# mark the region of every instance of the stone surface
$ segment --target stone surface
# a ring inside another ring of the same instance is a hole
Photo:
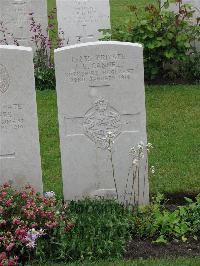
[[[55,58],[58,102],[62,163],[62,169],[65,199],[69,200],[81,198],[85,196],[95,196],[116,197],[115,183],[113,177],[113,171],[112,162],[114,165],[115,175],[119,199],[123,202],[124,192],[127,184],[127,197],[131,197],[131,185],[132,176],[129,172],[131,163],[131,158],[129,153],[130,149],[141,141],[146,142],[146,123],[145,102],[143,68],[143,49],[141,45],[137,44],[114,42],[95,42],[93,43],[81,44],[58,49],[55,52]],[[148,203],[148,189],[147,164],[144,158],[141,163],[141,169],[139,179],[135,180],[134,186],[135,202],[139,200],[139,204]],[[112,147],[112,158],[109,150],[111,142],[108,136],[112,131],[112,139],[114,143]]]
[[[35,48],[34,43],[30,40],[33,34],[30,30],[30,13],[33,13],[33,16],[37,24],[41,24],[41,28],[44,35],[46,36],[47,34],[48,19],[47,12],[47,4],[46,0],[0,0],[0,19],[3,23],[3,28],[7,28],[6,32],[8,44],[13,44],[13,38],[16,39],[20,46],[29,46]],[[9,37],[9,33],[13,34],[13,37]],[[2,39],[2,35],[0,35],[0,40]]]
[[[63,39],[63,45],[70,45],[80,43],[90,42],[97,41],[104,36],[97,30],[102,29],[110,29],[110,11],[109,0],[57,0],[57,14],[59,33],[60,38]]]
[[[0,182],[1,184],[7,181],[12,181],[18,188],[28,183],[34,186],[38,191],[42,191],[42,182],[41,165],[39,144],[38,123],[37,119],[36,100],[34,81],[33,56],[32,49],[13,46],[0,46]]]

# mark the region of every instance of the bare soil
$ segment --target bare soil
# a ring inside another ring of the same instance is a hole
[[[175,240],[166,244],[161,244],[153,243],[153,239],[132,239],[127,245],[125,256],[126,259],[136,259],[141,258],[145,259],[150,258],[160,258],[172,256],[175,257],[185,256],[184,257],[200,256],[200,237],[198,240],[190,239],[186,242]],[[178,193],[165,195],[166,201],[163,206],[170,211],[173,211],[179,206],[186,204],[185,197],[195,200],[197,194],[189,193],[184,193],[180,192]]]
[[[129,242],[126,250],[125,257],[127,259],[137,259],[141,258],[145,259],[150,258],[160,258],[172,256],[175,257],[185,256],[189,257],[194,256],[200,256],[200,241],[198,240],[191,240],[187,242],[183,242],[173,241],[169,243],[165,244],[160,244],[152,243],[151,239],[142,240],[138,239],[134,239]]]

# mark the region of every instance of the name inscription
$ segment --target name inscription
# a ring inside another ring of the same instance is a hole
[[[133,65],[129,67],[127,63],[127,58],[125,54],[121,53],[111,53],[109,54],[97,54],[93,56],[87,55],[76,57],[71,57],[71,62],[72,70],[66,73],[66,77],[67,81],[71,83],[92,82],[119,80],[130,80],[133,76],[135,71],[139,66],[136,60]]]
[[[28,38],[28,35],[29,31],[27,29],[30,22],[28,22],[29,17],[28,16],[28,6],[26,1],[21,1],[23,2],[18,2],[14,3],[15,9],[16,18],[15,23],[17,31],[16,29],[15,33],[15,37],[21,39]]]
[[[95,7],[90,5],[88,1],[76,1],[75,4],[75,23],[84,23],[95,22],[97,21],[96,12],[97,14]]]
[[[5,131],[12,130],[16,130],[23,129],[24,127],[24,121],[23,110],[24,106],[22,104],[18,104],[18,103],[16,104],[2,105],[0,109],[0,126],[1,130],[7,130]]]
[[[91,1],[85,0],[74,0],[72,5],[74,6],[72,7],[70,6],[72,13],[65,17],[65,23],[72,24],[80,25],[84,24],[93,23],[97,23],[100,18],[101,18],[98,11],[97,13],[97,11],[94,3],[91,3]]]

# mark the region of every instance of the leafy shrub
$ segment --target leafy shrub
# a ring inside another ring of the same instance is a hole
[[[196,236],[200,235],[200,196],[197,196],[196,201],[193,202],[191,199],[186,198],[186,205],[180,206],[174,211],[169,211],[164,208],[162,195],[158,195],[155,199],[153,203],[146,207],[139,207],[135,213],[133,217],[134,221],[134,232],[133,236],[136,236],[140,238],[149,238],[153,239],[157,243],[166,243],[171,240],[175,239],[185,241],[190,237],[196,238]]]
[[[30,258],[41,258],[41,254],[45,256],[56,254],[57,255],[62,253],[62,242],[67,238],[68,232],[72,227],[71,221],[69,223],[66,207],[62,205],[62,203],[58,201],[53,197],[46,198],[35,193],[35,192],[30,186],[26,186],[26,188],[19,192],[15,190],[8,184],[0,185],[0,265],[17,265],[21,262],[24,262]]]
[[[49,90],[55,90],[55,82],[56,84],[55,75],[55,69],[54,64],[50,65],[51,64],[45,64],[44,61],[40,60],[43,58],[38,55],[41,51],[40,50],[37,54],[34,59],[35,71],[35,75],[36,89],[41,90],[41,91],[44,90],[48,89]]]
[[[130,239],[131,234],[131,230],[133,227],[132,216],[132,212],[122,206],[118,203],[114,201],[108,200],[92,200],[86,199],[86,200],[75,202],[71,202],[69,206],[69,210],[72,216],[76,216],[76,220],[75,224],[73,228],[69,233],[68,238],[68,252],[67,256],[68,260],[92,259],[94,260],[103,259],[106,257],[112,258],[117,257],[122,257],[127,240]]]
[[[195,234],[199,235],[200,233],[200,196],[199,194],[196,198],[196,201],[194,201],[188,198],[185,198],[188,204],[187,206],[180,207],[180,214],[184,220],[190,224],[190,229],[192,233],[192,234],[196,235]]]
[[[179,69],[180,69],[181,76],[182,80],[186,80],[192,82],[196,81],[196,83],[200,83],[200,52],[192,54],[188,57],[187,57],[186,61],[181,64]]]
[[[142,43],[144,46],[145,77],[147,81],[157,80],[155,79],[161,80],[170,78],[174,79],[180,76],[180,69],[177,67],[179,62],[187,61],[190,53],[196,53],[196,50],[194,46],[194,40],[199,39],[200,33],[199,25],[193,25],[189,20],[192,15],[192,11],[190,5],[180,5],[179,11],[177,15],[174,12],[166,11],[155,5],[150,5],[145,7],[144,14],[142,19],[136,6],[129,6],[130,10],[133,12],[134,20],[131,20],[128,24],[121,27],[114,27],[111,32],[112,39],[122,41],[135,42]],[[167,0],[165,5],[167,8]]]
[[[172,212],[166,210],[161,203],[163,199],[163,195],[158,195],[153,203],[148,206],[144,208],[138,208],[136,215],[134,216],[135,222],[135,233],[138,237],[143,238],[152,238],[155,242],[160,243],[165,243],[170,240],[174,239],[178,239],[182,238],[184,240],[187,234],[191,231],[190,224],[187,220],[182,218],[181,211],[183,214],[183,209],[178,208],[178,209]]]
[[[32,34],[32,38],[31,39],[33,43],[35,48],[34,57],[35,79],[36,83],[36,88],[39,90],[51,89],[55,89],[55,70],[53,60],[53,58],[51,58],[51,53],[52,41],[48,34],[48,29],[54,30],[53,29],[53,24],[51,24],[48,28],[46,33],[42,32],[41,24],[37,24],[34,18],[34,13],[30,13],[30,30]],[[53,13],[50,17],[52,19],[54,19]]]

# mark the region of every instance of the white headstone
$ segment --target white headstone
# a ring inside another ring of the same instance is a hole
[[[143,69],[143,49],[141,45],[137,44],[114,42],[95,42],[93,43],[81,44],[58,49],[55,52],[55,57],[58,103],[62,161],[62,169],[64,189],[64,195],[66,200],[77,199],[86,196],[116,196],[111,159],[111,155],[108,134],[112,133],[114,140],[112,152],[115,175],[119,199],[123,200],[125,188],[131,162],[129,153],[131,148],[136,145],[141,141],[146,142],[146,122],[145,101]],[[148,182],[146,164],[143,159],[139,178],[135,181],[134,192],[139,204],[148,203]],[[130,184],[128,188],[130,194]]]
[[[31,48],[12,46],[7,45],[5,46],[0,46],[0,184],[11,180],[18,188],[29,183],[38,191],[42,191],[42,182],[41,165],[39,143],[38,125],[36,105],[36,96],[34,82],[33,53]]]
[[[110,11],[109,0],[57,0],[57,15],[59,32],[59,36],[63,41],[63,45],[70,45],[80,43],[90,42],[97,41],[104,36],[98,29],[110,29]]]
[[[47,13],[47,4],[46,0],[0,0],[0,19],[3,23],[3,27],[7,29],[6,32],[8,44],[13,44],[13,37],[17,40],[18,44],[22,46],[29,46],[35,48],[34,44],[31,40],[32,35],[33,37],[33,32],[30,31],[31,25],[30,16],[31,12],[37,25],[41,24],[42,33],[47,37],[48,18]],[[9,38],[9,34],[10,33],[14,36]],[[0,33],[0,40],[2,39],[2,35]]]

